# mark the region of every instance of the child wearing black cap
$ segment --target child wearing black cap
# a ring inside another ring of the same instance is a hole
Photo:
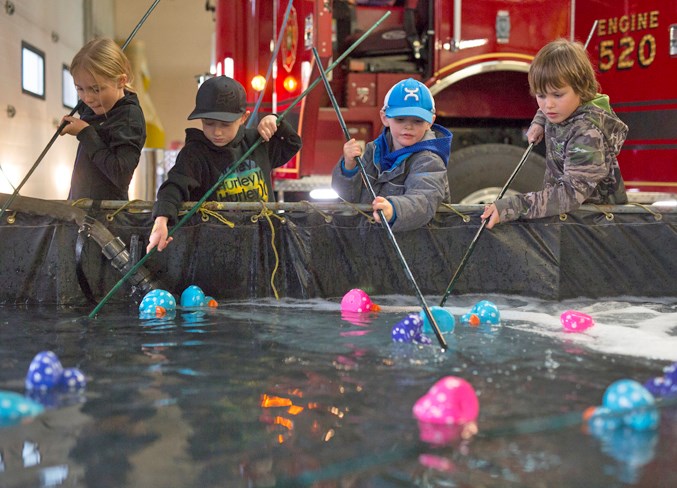
[[[286,163],[301,149],[301,139],[291,126],[283,119],[278,126],[276,115],[264,116],[256,129],[245,129],[245,123],[250,113],[246,108],[246,92],[240,83],[226,76],[219,76],[206,80],[199,88],[196,98],[196,107],[187,119],[201,119],[203,129],[187,128],[185,145],[179,153],[175,164],[168,173],[168,178],[159,189],[153,211],[155,222],[149,238],[147,252],[157,245],[158,251],[162,251],[173,239],[168,237],[168,225],[176,221],[179,208],[184,201],[199,201],[224,173],[247,152],[260,136],[268,144],[260,144],[222,183],[208,198],[213,201],[236,202],[269,201],[272,191],[271,170]]]
[[[375,140],[367,144],[363,154],[362,146],[353,138],[344,144],[343,157],[335,167],[332,176],[332,188],[345,200],[357,203],[371,203],[375,219],[380,222],[378,210],[382,210],[393,231],[407,231],[426,225],[432,218],[442,202],[450,203],[450,196],[447,169],[452,137],[451,132],[439,125],[435,125],[435,104],[429,89],[419,81],[410,78],[396,83],[387,94],[380,115],[384,128],[382,134]],[[356,159],[360,155],[376,196],[375,200],[362,181]]]

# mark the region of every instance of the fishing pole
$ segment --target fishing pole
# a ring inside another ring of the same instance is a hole
[[[449,283],[441,300],[440,305],[442,307],[444,306],[466,264],[471,255],[480,236],[484,230],[489,219],[484,219],[481,224],[470,245],[464,255],[457,269]],[[497,196],[496,200],[501,199],[527,159],[535,143],[530,143],[518,164]]]
[[[46,154],[63,130],[67,124],[64,120],[58,127],[56,131],[31,168],[20,183],[15,189],[13,193],[5,203],[0,211],[0,217],[1,219],[7,209],[15,199],[21,189],[36,169]],[[159,2],[161,0],[156,0],[147,11],[133,30],[121,48],[123,51],[128,45]],[[70,111],[69,116],[73,116],[77,111],[81,109],[83,104],[82,100],[79,100],[75,107]]]
[[[262,143],[263,139],[259,137],[245,153],[227,170],[223,173],[217,181],[174,227],[167,233],[169,238],[192,217],[206,200],[222,183],[225,179],[233,173],[246,158]],[[93,318],[103,306],[117,291],[122,285],[138,268],[144,264],[147,259],[157,251],[157,245],[139,260],[118,282],[92,311],[89,315],[89,318]],[[392,13],[388,10],[376,23],[367,30],[324,71],[325,75],[329,73],[375,30]],[[278,123],[283,120],[286,115],[320,82],[319,76],[303,91],[277,119]]]
[[[265,93],[265,89],[268,84],[271,74],[273,65],[277,57],[283,38],[291,9],[293,5],[293,0],[290,0],[286,9],[281,27],[278,36],[267,71],[265,79],[264,86],[260,92],[256,102],[252,113],[246,123],[246,128],[250,128],[255,119],[256,118]]]
[[[462,259],[457,269],[449,283],[441,300],[440,305],[442,307],[444,306],[469,258],[477,242],[487,223],[488,218],[482,221],[482,222],[468,249]],[[522,158],[497,197],[496,200],[501,199],[509,186],[525,162],[535,143],[531,142],[527,148]],[[586,50],[591,40],[598,22],[599,21],[595,20],[587,38],[584,48]]]
[[[447,344],[440,330],[412,273],[400,248],[390,225],[385,217],[383,210],[379,209],[378,212],[382,225],[386,230],[391,243],[401,263],[406,275],[413,287],[416,293],[423,310],[431,325],[439,343],[443,351],[447,349]],[[350,140],[351,137],[329,82],[322,68],[321,60],[317,49],[313,46],[312,51],[327,92],[338,119],[346,140]],[[358,156],[354,158],[358,164],[362,177],[373,199],[377,196],[370,181],[361,157]]]

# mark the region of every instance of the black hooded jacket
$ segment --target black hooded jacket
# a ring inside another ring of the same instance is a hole
[[[69,199],[89,198],[96,200],[128,200],[128,188],[134,172],[139,162],[140,155],[146,139],[146,128],[144,116],[136,94],[125,91],[124,97],[117,101],[110,111],[98,116],[86,104],[80,113],[80,118],[90,124],[77,135],[79,144],[71,180]]]
[[[233,140],[225,146],[217,146],[207,139],[201,129],[187,128],[185,145],[178,154],[175,164],[168,173],[167,179],[159,189],[153,211],[153,218],[160,216],[167,216],[172,224],[176,219],[182,202],[200,200],[213,186],[225,172],[231,171],[222,183],[207,199],[211,201],[238,202],[246,202],[269,201],[272,191],[271,170],[287,163],[300,149],[302,144],[299,136],[287,122],[282,119],[276,132],[270,140],[258,145],[250,155],[235,168],[231,168],[254,144],[260,136],[256,128],[246,129],[242,125]]]

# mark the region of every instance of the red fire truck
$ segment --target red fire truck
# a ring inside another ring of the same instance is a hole
[[[677,192],[677,91],[673,76],[677,71],[677,0],[585,0],[521,0],[294,0],[290,11],[288,0],[218,0],[216,7],[215,57],[217,73],[232,76],[246,85],[252,107],[265,86],[260,112],[282,112],[318,76],[311,48],[316,47],[326,67],[388,11],[392,13],[332,73],[331,84],[349,130],[357,140],[372,141],[382,129],[378,113],[387,90],[398,80],[411,76],[426,82],[436,99],[437,121],[455,134],[448,169],[453,201],[467,203],[492,201],[513,170],[526,148],[525,132],[538,106],[529,92],[527,75],[532,58],[545,43],[560,37],[589,42],[588,50],[598,72],[603,92],[609,95],[615,111],[631,128],[619,160],[628,189],[642,195]],[[304,139],[304,147],[297,157],[274,173],[276,190],[294,200],[293,192],[307,192],[314,188],[329,187],[331,170],[341,156],[344,136],[322,83],[286,115]],[[544,160],[536,149],[510,188],[516,192],[541,188]],[[281,28],[282,39],[269,84],[263,83]]]

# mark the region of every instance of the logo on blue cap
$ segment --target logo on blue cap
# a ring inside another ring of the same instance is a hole
[[[386,95],[384,103],[384,110],[386,117],[390,118],[411,116],[420,118],[429,123],[433,123],[433,117],[435,110],[434,100],[430,91],[424,84],[411,78],[399,82],[392,87]]]

